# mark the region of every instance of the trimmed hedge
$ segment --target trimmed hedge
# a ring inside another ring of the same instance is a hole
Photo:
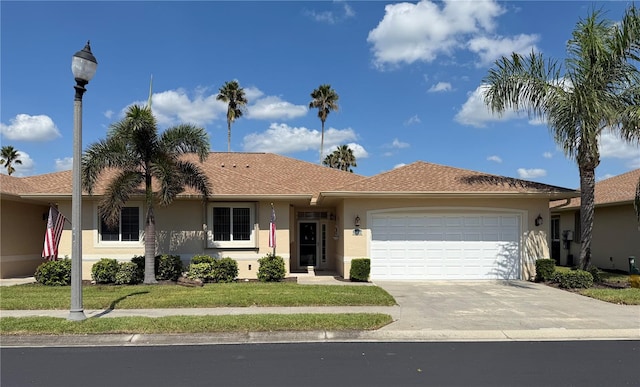
[[[138,266],[133,262],[118,262],[118,269],[117,273],[115,277],[115,284],[122,285],[128,285],[137,284],[142,282],[144,277],[139,275]]]
[[[590,288],[593,284],[593,276],[589,272],[581,270],[573,270],[568,272],[556,272],[553,279],[553,282],[558,283],[561,288]]]
[[[191,260],[189,264],[209,263],[213,263],[215,260],[215,258],[208,255],[194,255]]]
[[[228,258],[216,259],[212,262],[206,262],[192,263],[189,265],[186,277],[190,279],[199,279],[205,282],[227,283],[235,281],[238,275],[238,264],[234,259],[226,257]]]
[[[350,280],[356,282],[368,282],[370,273],[370,259],[366,258],[361,258],[357,259],[353,259],[351,262],[350,275]]]
[[[115,282],[119,267],[117,259],[106,258],[102,258],[92,266],[91,271],[91,276],[94,281],[99,284],[107,284]]]
[[[553,280],[556,267],[555,260],[551,259],[539,259],[535,261],[536,273],[535,282],[544,282]]]
[[[181,276],[183,269],[183,265],[181,259],[179,255],[175,255],[163,254],[164,255],[156,256],[155,259],[156,279],[161,280],[167,280],[176,281]]]
[[[283,258],[272,254],[268,254],[268,255],[258,260],[259,266],[257,275],[258,279],[262,282],[277,282],[282,281],[285,277],[285,266]]]
[[[42,285],[55,286],[65,286],[71,284],[71,265],[72,267],[71,259],[67,258],[59,260],[45,262],[39,265],[36,270],[34,276],[36,281]]]

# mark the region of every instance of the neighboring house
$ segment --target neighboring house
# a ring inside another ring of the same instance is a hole
[[[277,217],[276,254],[285,258],[287,273],[305,272],[310,268],[334,272],[348,279],[352,258],[371,258],[371,279],[529,279],[533,273],[535,258],[549,258],[549,201],[576,197],[576,191],[532,182],[422,162],[418,162],[371,177],[365,177],[278,155],[261,153],[212,153],[202,167],[212,182],[212,195],[205,203],[195,191],[186,190],[168,207],[156,207],[157,253],[179,254],[186,265],[196,253],[238,260],[240,278],[256,278],[258,259],[273,251],[268,242],[272,203]],[[40,262],[48,203],[54,204],[71,220],[71,171],[43,175],[18,178],[3,175],[0,180],[2,253],[0,259],[3,277],[20,274],[29,275]],[[143,237],[144,210],[141,198],[133,198],[123,210],[119,229],[108,229],[99,218],[97,204],[106,184],[103,178],[92,196],[83,195],[83,278],[90,278],[90,267],[102,257],[127,260],[144,252]],[[60,245],[60,257],[71,256],[71,227],[67,223]]]
[[[620,270],[629,271],[628,256],[640,257],[640,231],[633,205],[637,184],[640,177],[640,168],[626,173],[600,181],[595,184],[595,206],[591,248],[591,264],[603,269]],[[551,224],[552,256],[558,264],[570,266],[578,265],[580,251],[580,197],[553,202],[550,205],[552,217]]]

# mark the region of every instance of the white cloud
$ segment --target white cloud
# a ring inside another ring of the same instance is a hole
[[[33,116],[26,114],[19,114],[14,118],[10,119],[10,125],[0,123],[0,133],[8,139],[18,141],[49,141],[62,136],[51,118],[45,115],[37,115]]]
[[[455,121],[464,125],[469,125],[477,127],[485,127],[486,123],[504,121],[520,117],[519,114],[511,110],[507,110],[501,115],[491,113],[484,101],[484,91],[487,86],[481,85],[475,90],[469,93],[467,101],[462,106],[460,111],[455,115],[454,119]]]
[[[114,115],[115,114],[114,111],[110,110],[108,110],[103,113],[106,118],[111,120]]]
[[[617,176],[613,174],[606,174],[600,177],[597,176],[596,179],[598,181],[604,180],[612,177]]]
[[[243,140],[243,147],[244,151],[255,152],[269,152],[281,154],[302,151],[319,149],[321,137],[321,133],[317,130],[313,130],[303,127],[294,127],[281,123],[272,123],[267,130],[261,133],[252,133],[245,136]],[[329,150],[353,140],[357,138],[356,133],[350,128],[339,130],[334,128],[330,128],[325,131],[324,145],[325,153]]]
[[[539,39],[539,35],[531,35],[521,34],[513,37],[498,37],[494,38],[486,36],[480,36],[470,39],[468,43],[469,50],[479,55],[480,59],[476,64],[476,67],[485,67],[491,65],[499,58],[503,56],[509,56],[514,52],[519,53],[524,55],[529,54],[532,50],[539,51],[535,45]]]
[[[71,157],[66,157],[62,159],[57,158],[56,160],[55,158],[55,170],[58,171],[62,171],[71,170],[72,168],[73,162],[73,158]]]
[[[395,165],[394,165],[393,169],[396,169],[402,167],[406,165],[405,163],[400,163]]]
[[[378,68],[382,68],[386,65],[396,66],[404,63],[409,64],[419,61],[431,62],[440,54],[450,55],[455,50],[465,47],[464,39],[469,39],[469,35],[478,34],[483,35],[493,31],[495,27],[494,19],[504,13],[504,9],[495,1],[468,1],[446,0],[441,3],[423,0],[415,4],[405,2],[386,5],[384,16],[377,26],[369,32],[367,42],[371,44],[374,58],[373,62]]]
[[[152,94],[152,109],[159,125],[164,127],[184,123],[188,123],[200,126],[205,126],[216,120],[226,120],[227,103],[216,100],[217,91],[211,93],[209,89],[200,86],[191,93],[181,88]],[[271,120],[296,118],[307,114],[307,107],[303,105],[295,105],[276,96],[269,96],[256,87],[244,87],[245,95],[249,103],[246,108],[246,118]],[[136,101],[130,105],[146,105],[148,101]],[[120,111],[120,117],[124,116],[128,107]]]
[[[452,86],[450,83],[446,82],[438,82],[438,83],[434,85],[429,88],[428,92],[441,92],[450,91],[452,90]]]
[[[226,112],[226,105],[222,102],[216,100],[216,94],[205,95],[206,90],[202,89],[197,89],[193,96],[189,95],[186,90],[181,88],[152,94],[152,107],[153,113],[157,120],[159,126],[168,126],[185,123],[201,126],[208,124],[217,119],[224,117]],[[147,104],[147,101],[137,101],[128,106],[135,104],[143,106]],[[125,107],[121,112],[119,116],[123,117],[129,107]]]
[[[390,146],[393,148],[399,149],[411,147],[409,143],[407,143],[399,141],[396,137],[396,139],[394,139]]]
[[[492,161],[498,163],[502,163],[503,160],[498,156],[497,155],[493,155],[488,157],[487,158],[488,161]]]
[[[543,155],[543,157],[547,159],[551,159],[553,156],[554,155],[550,152],[544,152]]]
[[[610,132],[603,132],[600,137],[599,141],[601,158],[616,158],[624,160],[628,160],[627,167],[632,168],[640,168],[640,147],[636,145],[632,145]]]
[[[283,119],[290,119],[306,115],[308,108],[304,105],[294,105],[289,102],[284,101],[276,96],[266,96],[268,97],[258,99],[256,102],[248,107],[248,111],[247,118],[252,119],[274,120]]]
[[[34,162],[26,152],[21,151],[17,151],[18,158],[21,162],[21,164],[12,163],[12,167],[16,170],[12,174],[12,176],[20,177],[27,176],[31,174],[35,166]],[[0,168],[0,173],[4,174],[8,174],[6,168],[3,164]]]
[[[322,22],[330,24],[334,24],[345,20],[350,18],[355,17],[356,14],[352,7],[344,1],[337,0],[332,3],[339,8],[337,11],[323,11],[319,12],[314,10],[305,11],[305,14],[313,19],[318,22]]]
[[[350,149],[351,149],[353,153],[356,158],[356,160],[369,157],[369,155],[365,148],[362,145],[355,143],[352,142],[347,144]]]
[[[538,168],[529,169],[519,168],[517,171],[520,178],[525,179],[533,179],[546,176],[547,173],[546,170]]]
[[[420,123],[421,121],[417,114],[416,114],[404,122],[404,125],[407,126]]]

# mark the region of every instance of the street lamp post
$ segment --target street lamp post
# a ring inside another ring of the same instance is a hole
[[[87,319],[83,311],[82,290],[82,195],[81,172],[82,142],[82,97],[86,90],[84,86],[92,79],[95,74],[97,66],[97,59],[92,55],[89,40],[84,48],[73,55],[71,68],[76,82],[75,88],[74,111],[74,126],[73,159],[72,173],[73,177],[72,202],[72,258],[71,281],[71,306],[68,320],[79,321]]]

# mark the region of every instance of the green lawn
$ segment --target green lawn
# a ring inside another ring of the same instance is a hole
[[[293,283],[272,283],[242,282],[226,284],[207,284],[202,287],[186,287],[174,285],[105,286],[93,285],[83,287],[83,305],[85,309],[134,309],[181,308],[247,307],[252,306],[352,306],[369,305],[390,306],[396,304],[392,296],[382,289],[376,286],[334,285],[301,285]],[[57,287],[44,286],[37,284],[27,284],[0,288],[0,309],[9,310],[68,309],[70,304],[71,287]]]
[[[208,316],[174,316],[154,318],[144,317],[90,318],[83,321],[70,321],[61,318],[47,317],[0,318],[0,334],[5,335],[70,335],[93,334],[158,334],[244,332],[286,331],[349,330],[375,330],[392,322],[391,316],[384,314],[352,313],[348,314],[298,314],[276,315],[264,314]]]
[[[608,285],[615,286],[610,288],[600,287],[594,287],[587,289],[579,289],[578,293],[582,295],[603,301],[612,303],[628,305],[640,305],[640,288],[623,287],[629,284],[629,274],[616,272],[601,271],[602,283]],[[572,270],[570,267],[557,266],[555,271],[566,272]]]

